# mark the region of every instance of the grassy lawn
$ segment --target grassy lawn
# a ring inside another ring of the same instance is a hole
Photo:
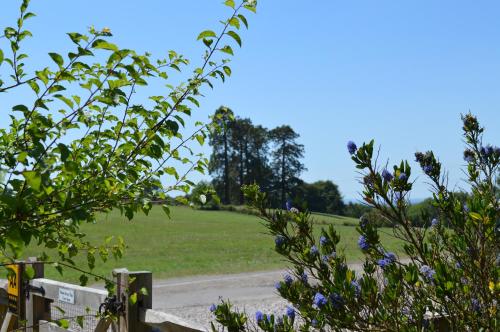
[[[139,216],[133,221],[129,221],[116,211],[99,217],[97,224],[86,224],[81,228],[91,242],[101,243],[107,235],[123,236],[128,247],[123,258],[118,261],[112,259],[104,264],[98,263],[95,272],[104,275],[110,275],[112,268],[125,267],[131,270],[148,270],[153,272],[154,278],[164,278],[203,274],[220,274],[286,268],[286,263],[273,251],[274,239],[265,233],[266,230],[258,217],[233,212],[219,211],[201,211],[183,207],[172,207],[171,219],[167,218],[159,207],[155,207],[148,216]],[[357,224],[357,220],[351,218],[323,215],[314,215],[319,230],[323,224],[334,223],[342,238],[341,244],[351,262],[362,258],[362,253],[357,247],[358,234],[354,227],[343,225],[347,223]],[[76,281],[78,274],[69,269],[62,278],[55,270],[48,268],[45,273],[49,278]],[[385,234],[381,234],[383,240],[391,250],[397,251],[398,244],[394,238]],[[27,249],[27,256],[36,256],[38,250],[34,247]],[[77,259],[82,268],[86,266],[83,259]],[[385,233],[390,234],[392,230],[388,229]]]

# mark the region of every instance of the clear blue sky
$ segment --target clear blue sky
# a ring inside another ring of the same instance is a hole
[[[486,140],[497,146],[500,142],[500,1],[396,1],[338,1],[334,0],[292,1],[260,0],[258,15],[249,15],[250,30],[242,34],[244,47],[237,52],[233,65],[233,77],[225,84],[208,94],[195,117],[203,120],[221,104],[227,105],[240,115],[270,128],[287,123],[299,133],[306,150],[305,163],[308,170],[302,177],[308,181],[330,179],[337,183],[346,199],[356,198],[360,187],[356,180],[356,172],[344,146],[350,138],[357,143],[374,138],[381,147],[381,158],[397,162],[402,158],[412,159],[416,150],[434,150],[448,170],[451,186],[463,187],[460,121],[460,113],[473,111],[487,128]],[[36,37],[25,44],[33,54],[32,61],[50,62],[47,51],[69,51],[70,43],[63,32],[85,31],[87,26],[110,27],[115,35],[114,41],[121,46],[149,52],[159,56],[173,48],[196,62],[203,48],[195,39],[198,33],[206,28],[217,28],[217,20],[225,17],[227,11],[220,0],[173,1],[169,0],[105,0],[95,1],[33,0],[33,9],[39,16],[29,23]],[[12,17],[18,1],[3,1],[0,23]],[[422,173],[415,168],[415,173],[420,175],[412,197],[419,198],[428,196]]]

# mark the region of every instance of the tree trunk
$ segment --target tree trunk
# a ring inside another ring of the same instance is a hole
[[[224,144],[224,194],[223,203],[225,204],[229,204],[230,202],[230,196],[229,175],[229,167],[228,152],[228,148],[227,131],[225,127],[224,130],[223,136]]]
[[[281,172],[281,207],[282,209],[285,205],[285,197],[286,185],[285,180],[286,182],[285,175],[285,142],[283,139],[282,148],[282,153]]]
[[[240,193],[239,198],[239,204],[242,205],[243,205],[244,201],[244,196],[241,188],[244,184],[244,157],[242,144],[240,142],[240,151],[239,170],[239,186],[240,184],[239,193]]]

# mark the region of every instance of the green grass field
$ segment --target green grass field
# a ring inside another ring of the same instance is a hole
[[[153,272],[154,278],[164,278],[203,274],[222,274],[285,268],[286,264],[274,251],[274,239],[265,233],[266,229],[259,218],[239,213],[222,211],[203,211],[182,207],[173,207],[170,220],[159,207],[155,207],[148,216],[137,216],[134,221],[129,221],[117,211],[99,217],[97,224],[86,224],[81,228],[91,242],[101,243],[107,235],[123,236],[128,247],[123,258],[117,261],[112,259],[104,264],[99,263],[94,271],[98,274],[109,276],[112,269],[118,267],[125,267],[131,270],[148,270]],[[326,224],[334,223],[342,238],[341,245],[350,261],[357,261],[363,256],[357,246],[358,234],[354,227],[344,224],[357,224],[357,220],[351,218],[323,215],[315,215],[318,231]],[[45,274],[51,278],[73,281],[77,281],[78,273],[67,269],[62,278],[54,269],[48,268]],[[392,230],[388,229],[381,237],[391,250],[398,251],[398,242],[390,235]],[[27,251],[27,256],[37,256],[37,249],[31,246]],[[83,269],[86,265],[84,259],[77,259]]]

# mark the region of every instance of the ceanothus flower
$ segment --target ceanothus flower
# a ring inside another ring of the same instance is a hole
[[[435,218],[433,218],[431,222],[431,226],[433,227],[437,227],[439,223],[439,221]]]
[[[377,266],[378,265],[383,269],[384,269],[389,265],[392,263],[388,260],[384,258],[383,259],[379,259],[377,262]]]
[[[286,313],[286,314],[289,318],[293,320],[295,317],[295,309],[293,307],[287,306]]]
[[[324,295],[318,292],[319,293],[316,293],[313,300],[313,304],[317,306],[317,307],[321,307],[327,304],[327,300]]]
[[[319,323],[318,320],[314,319],[311,321],[311,323],[313,327],[317,327]]]
[[[215,312],[216,308],[217,308],[215,304],[212,304],[209,308],[210,312]]]
[[[281,287],[281,282],[276,282],[275,285],[275,289],[279,291]]]
[[[423,168],[424,173],[428,175],[430,175],[431,171],[432,173],[433,167],[430,165],[425,165]]]
[[[300,277],[300,279],[301,279],[303,283],[307,283],[308,281],[308,277],[307,273],[303,272]]]
[[[363,250],[368,250],[370,247],[369,243],[367,241],[366,237],[364,235],[360,235],[360,236],[358,240],[358,246]]]
[[[317,255],[319,251],[318,250],[317,246],[315,245],[313,245],[310,249],[311,256],[312,255]]]
[[[390,262],[392,263],[396,261],[396,255],[392,252],[388,252],[384,253],[384,258]]]
[[[382,172],[382,177],[383,177],[385,181],[389,182],[392,181],[393,177],[393,175],[386,169],[385,168]]]
[[[474,297],[471,301],[472,305],[472,309],[477,312],[479,312],[481,308],[481,306],[479,300],[475,298]]]
[[[257,311],[255,314],[255,316],[257,323],[261,322],[264,318],[264,314],[260,311]]]
[[[349,141],[347,144],[347,148],[349,153],[352,155],[356,152],[357,148],[356,144],[352,141]]]
[[[408,179],[408,175],[407,177],[406,173],[400,173],[400,175],[398,177],[399,180],[402,181],[406,181]]]
[[[293,278],[288,274],[287,273],[284,277],[284,281],[286,285],[290,286],[292,284],[293,280]]]
[[[336,293],[333,293],[329,295],[329,299],[333,306],[334,307],[338,309],[340,309],[344,304],[345,303],[343,297],[340,295]]]
[[[434,279],[434,275],[436,274],[435,270],[434,270],[430,267],[426,265],[422,265],[420,268],[420,271],[425,277],[426,278],[430,280]]]
[[[275,239],[275,243],[277,247],[281,247],[284,244],[286,240],[286,238],[280,235],[277,235]]]
[[[323,246],[327,244],[328,243],[328,239],[324,236],[321,236],[320,239],[320,244]]]
[[[469,163],[474,161],[475,155],[473,151],[469,149],[468,149],[464,151],[463,156],[464,160]]]
[[[351,285],[354,289],[355,296],[358,297],[360,296],[361,292],[361,287],[358,281],[357,280],[353,280],[352,282],[351,280]]]

